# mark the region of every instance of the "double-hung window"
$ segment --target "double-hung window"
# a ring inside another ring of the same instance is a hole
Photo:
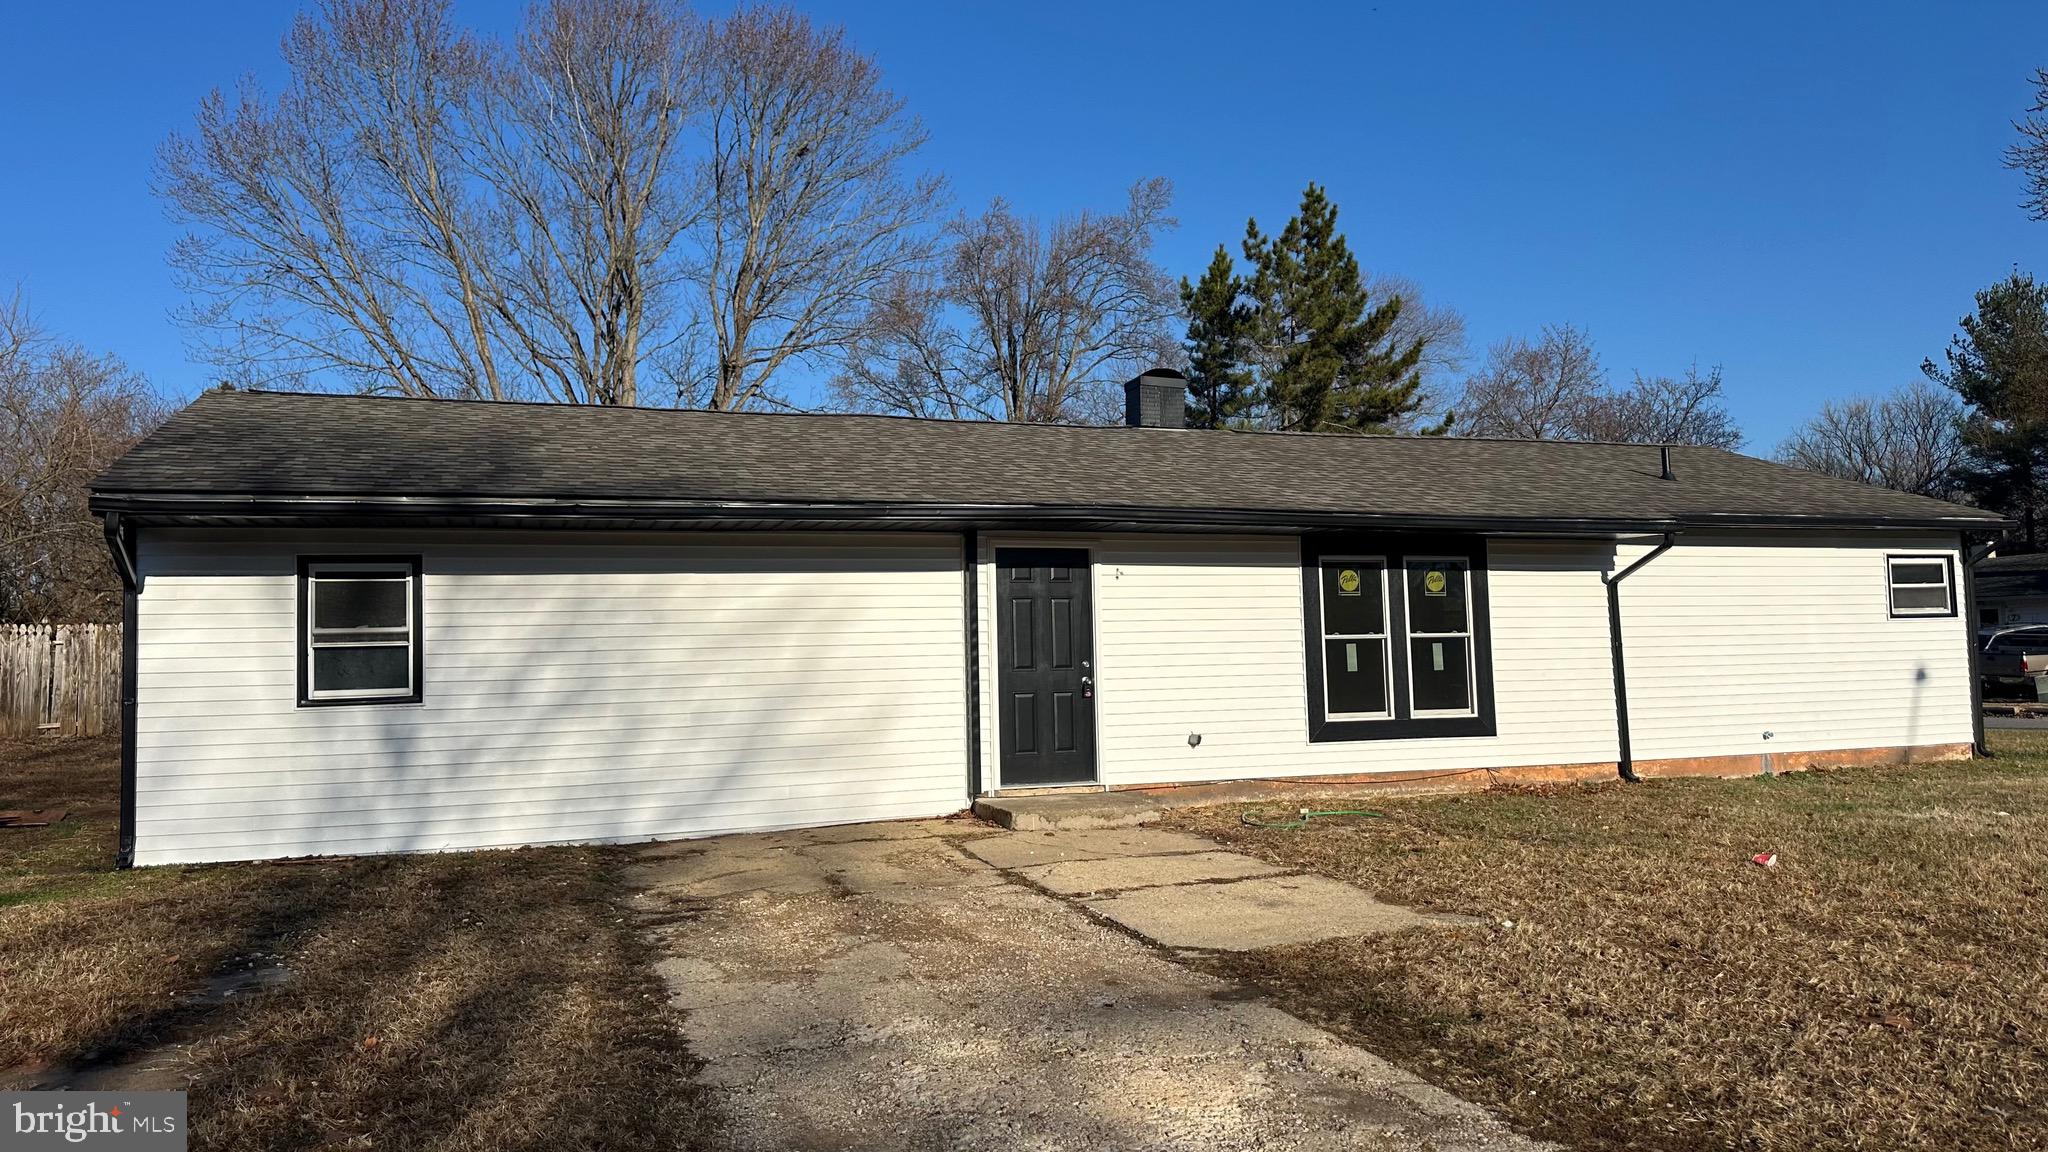
[[[422,700],[421,606],[420,563],[417,557],[302,558],[299,567],[299,701],[301,705],[408,703]]]
[[[1952,568],[1948,556],[1913,556],[1895,555],[1886,557],[1889,613],[1891,617],[1954,616],[1956,611]]]
[[[1409,702],[1414,716],[1474,716],[1475,696],[1469,559],[1459,557],[1425,558],[1406,558],[1406,617],[1409,651]]]
[[[1325,704],[1329,716],[1356,718],[1383,718],[1393,716],[1391,661],[1387,610],[1386,563],[1382,557],[1329,557],[1321,565],[1321,609]]]
[[[1302,544],[1311,740],[1321,741],[1493,734],[1494,725],[1483,542],[1473,539],[1347,536],[1305,538]]]

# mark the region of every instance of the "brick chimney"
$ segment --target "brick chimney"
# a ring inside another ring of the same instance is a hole
[[[1133,427],[1168,428],[1184,428],[1186,424],[1185,396],[1187,380],[1180,372],[1166,368],[1153,368],[1125,383],[1126,402],[1125,423]]]

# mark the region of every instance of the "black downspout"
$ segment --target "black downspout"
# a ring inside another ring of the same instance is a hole
[[[1610,637],[1613,686],[1617,713],[1618,767],[1620,776],[1624,781],[1639,782],[1634,769],[1627,694],[1619,585],[1626,578],[1674,546],[1676,533],[1665,533],[1659,545],[1623,569],[1611,575],[1603,574],[1602,579],[1606,587]]]
[[[966,662],[967,769],[968,806],[972,807],[982,792],[982,758],[980,723],[978,546],[978,530],[970,528],[963,533],[964,618]]]
[[[115,567],[122,583],[121,745],[117,869],[132,867],[135,847],[136,755],[138,656],[137,620],[140,578],[136,565],[134,533],[119,513],[108,513],[104,520],[104,530]]]
[[[1981,669],[1981,647],[1977,641],[1978,629],[1974,568],[1997,544],[1996,538],[1971,548],[1966,534],[1962,537],[1963,565],[1962,578],[1965,621],[1964,635],[1969,656],[1968,665],[1973,725],[1973,750],[1976,757],[1987,758],[1991,756],[1985,734],[1983,710]]]

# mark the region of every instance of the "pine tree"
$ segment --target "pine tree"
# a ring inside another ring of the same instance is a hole
[[[1958,321],[1963,333],[1952,341],[1945,370],[1928,360],[1922,370],[1931,378],[1955,390],[1971,408],[1963,432],[1968,459],[1960,475],[1961,486],[1975,503],[2020,519],[2027,549],[2038,549],[2044,499],[2048,499],[2048,288],[2016,270],[2010,277],[1977,293],[1976,313]]]
[[[1304,192],[1300,210],[1276,238],[1262,235],[1255,219],[1248,224],[1242,251],[1254,270],[1244,285],[1251,304],[1249,333],[1261,379],[1261,395],[1270,423],[1287,431],[1379,431],[1417,408],[1423,341],[1396,348],[1389,336],[1403,308],[1398,294],[1373,304],[1358,263],[1336,226],[1337,209],[1320,187],[1311,183]]]
[[[1188,427],[1216,429],[1240,421],[1254,405],[1256,381],[1246,361],[1245,335],[1251,313],[1241,299],[1243,285],[1225,248],[1220,245],[1198,284],[1182,279],[1179,293],[1188,319],[1186,346],[1189,366],[1187,416]]]

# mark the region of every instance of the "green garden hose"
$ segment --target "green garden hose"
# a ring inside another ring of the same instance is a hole
[[[1311,819],[1319,817],[1348,816],[1360,816],[1379,819],[1391,819],[1385,813],[1372,810],[1314,810],[1303,808],[1295,819],[1279,821],[1269,821],[1259,818],[1262,814],[1256,809],[1246,810],[1241,817],[1241,823],[1247,826],[1264,829],[1296,829],[1306,827]]]

